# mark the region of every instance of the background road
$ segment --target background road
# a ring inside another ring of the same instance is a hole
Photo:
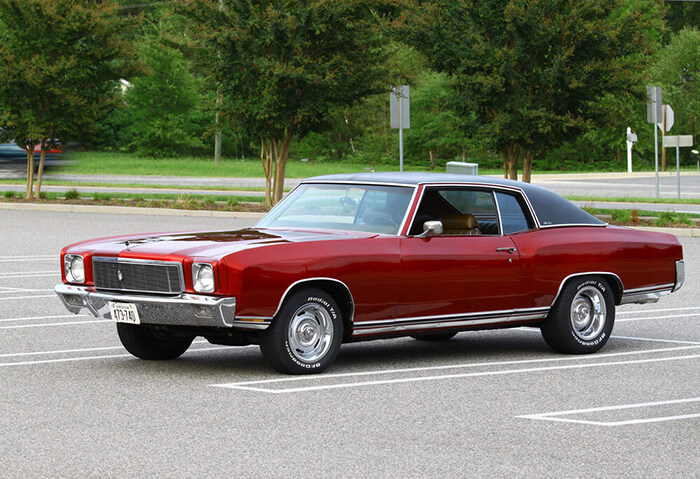
[[[284,377],[267,368],[257,347],[225,348],[198,341],[180,360],[150,363],[133,358],[121,348],[113,323],[68,314],[51,290],[59,279],[58,252],[66,244],[99,235],[198,228],[232,228],[249,225],[250,220],[167,216],[118,215],[0,210],[0,447],[3,478],[54,477],[70,478],[237,477],[572,477],[698,477],[700,465],[700,335],[700,238],[683,238],[687,273],[686,286],[656,304],[620,306],[612,339],[600,353],[587,356],[563,356],[548,349],[537,330],[527,329],[462,333],[445,344],[426,344],[408,338],[344,345],[334,366],[326,374],[312,377]]]

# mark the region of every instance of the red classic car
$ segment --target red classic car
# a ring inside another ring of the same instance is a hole
[[[485,177],[416,173],[369,173],[316,177],[305,180],[254,227],[235,231],[190,232],[114,237],[76,243],[61,250],[62,283],[54,289],[70,312],[90,311],[96,317],[114,319],[121,342],[130,353],[142,359],[174,359],[186,351],[196,335],[212,343],[228,345],[259,344],[266,360],[278,371],[295,374],[323,372],[334,360],[342,343],[383,337],[406,336],[432,341],[447,340],[462,330],[538,325],[547,344],[562,353],[590,353],[599,350],[610,338],[617,304],[651,302],[681,287],[685,278],[682,248],[674,236],[609,226],[551,191],[534,185]]]

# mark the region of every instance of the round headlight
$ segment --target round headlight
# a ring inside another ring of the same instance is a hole
[[[198,292],[213,292],[215,289],[215,282],[213,266],[207,263],[195,263],[193,266],[193,282],[194,290]]]
[[[82,256],[78,255],[66,255],[64,263],[65,263],[66,280],[69,282],[82,283],[85,281],[85,273],[84,262]]]

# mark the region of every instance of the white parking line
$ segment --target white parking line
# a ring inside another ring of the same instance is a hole
[[[630,322],[650,320],[659,319],[687,318],[700,316],[700,313],[684,313],[686,314],[676,315],[652,316],[645,317],[625,318],[616,318],[615,322]]]
[[[40,275],[54,275],[59,274],[58,270],[54,269],[55,270],[33,271],[26,271],[8,272],[0,273],[0,278],[12,278],[29,276]]]
[[[695,307],[687,307],[673,308],[653,309],[645,310],[623,311],[617,311],[616,314],[619,315],[645,314],[652,313],[657,313],[660,311],[666,312],[677,311],[700,310],[700,306]]]
[[[56,315],[42,316],[24,317],[12,318],[0,319],[0,323],[3,322],[28,321],[34,320],[51,319],[69,318],[88,317],[92,317],[88,315],[65,314],[67,315]]]
[[[683,399],[642,403],[593,408],[542,413],[516,416],[518,418],[574,423],[603,426],[620,426],[685,419],[694,418],[700,418],[700,413],[687,414],[671,416],[661,416],[619,421],[594,421],[564,418],[560,416],[592,413],[594,412],[613,411],[626,409],[645,408],[653,407],[672,404],[685,404],[695,402],[700,402],[700,398]]]
[[[0,301],[5,301],[23,299],[27,299],[48,298],[56,298],[56,294],[53,294],[49,295],[36,295],[24,296],[6,297],[0,298]]]
[[[95,324],[107,322],[114,322],[111,320],[103,320],[93,319],[95,320],[78,321],[55,323],[31,324],[8,326],[1,326],[0,330],[17,329],[29,328],[46,327],[61,326],[72,325],[91,324]]]
[[[130,357],[134,359],[134,356],[130,354],[117,354],[115,355],[107,355],[91,356],[67,358],[42,360],[14,362],[0,363],[0,367],[22,366],[48,364],[74,362],[90,360],[95,360]],[[218,347],[196,348],[189,349],[185,354],[186,355],[203,351],[209,351],[229,348],[226,346],[216,346]]]
[[[700,354],[651,359],[644,359],[624,361],[601,362],[521,369],[513,369],[472,373],[463,373],[444,375],[423,376],[404,378],[321,385],[284,389],[273,389],[260,386],[266,385],[304,381],[325,381],[331,379],[395,374],[497,366],[516,365],[550,362],[578,362],[596,359],[608,358],[650,353],[671,352],[699,348],[700,344],[670,348],[631,351],[619,353],[597,354],[593,357],[589,356],[562,357],[482,363],[471,363],[430,367],[372,371],[337,374],[329,374],[311,377],[307,376],[299,376],[266,380],[219,384],[212,384],[213,387],[218,387],[276,394],[303,392],[346,388],[390,384],[430,381],[460,378],[514,374],[554,370],[577,369],[596,367],[659,362],[676,360],[700,358]]]
[[[0,294],[11,294],[37,292],[53,292],[53,289],[32,289],[14,288],[0,287]]]

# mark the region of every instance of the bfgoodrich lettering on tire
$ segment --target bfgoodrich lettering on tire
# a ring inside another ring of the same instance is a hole
[[[267,330],[261,333],[260,346],[264,357],[273,368],[281,372],[291,374],[307,374],[320,373],[330,366],[337,356],[343,336],[343,325],[339,309],[334,299],[325,291],[310,288],[296,292],[287,299]]]
[[[541,332],[548,345],[559,352],[576,354],[597,352],[609,339],[614,324],[615,308],[614,297],[609,284],[605,279],[595,276],[588,276],[571,279],[564,287],[559,297],[551,309],[547,319],[541,324]]]

